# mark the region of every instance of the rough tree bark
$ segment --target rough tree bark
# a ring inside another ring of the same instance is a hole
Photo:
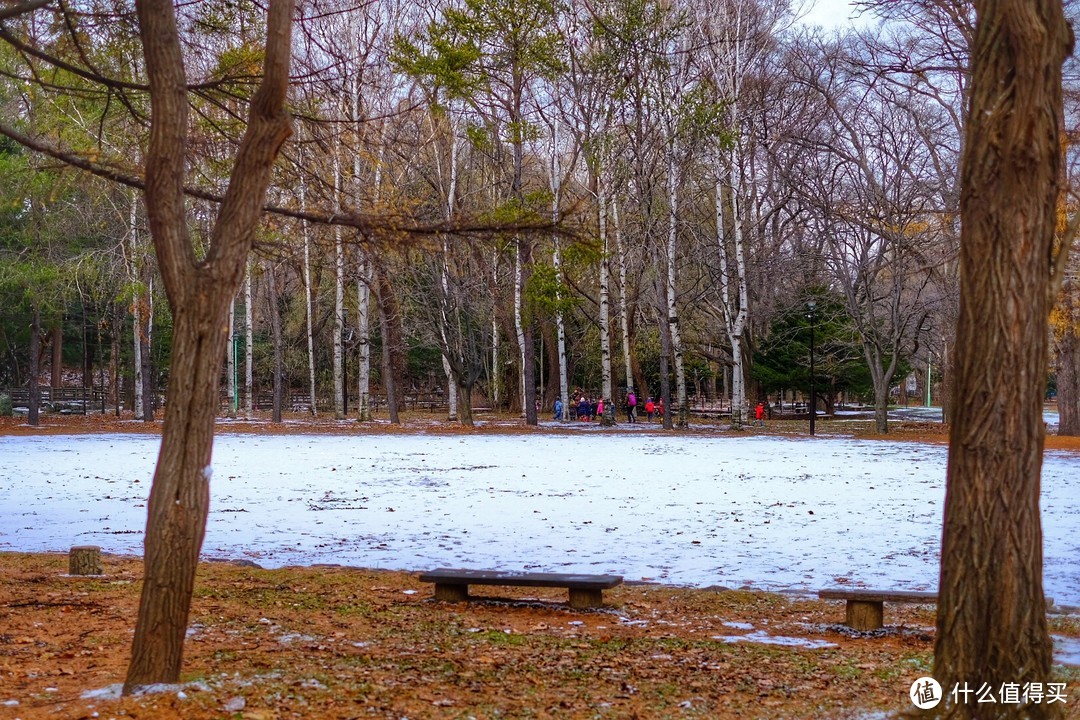
[[[971,61],[970,111],[961,170],[960,310],[954,359],[955,387],[943,535],[934,673],[947,695],[938,714],[958,718],[1057,718],[1060,703],[977,704],[975,696],[953,698],[950,689],[986,683],[997,689],[1004,683],[1044,683],[1050,680],[1051,656],[1042,582],[1042,538],[1039,505],[1044,432],[1042,405],[1048,362],[1048,318],[1051,305],[1050,274],[1061,166],[1062,64],[1073,43],[1060,0],[984,0],[976,3],[977,21]]]
[[[1077,291],[1075,284],[1070,278],[1066,277],[1058,309],[1061,314],[1058,325],[1055,329],[1054,355],[1057,373],[1056,378],[1057,400],[1059,415],[1058,434],[1065,436],[1080,436],[1080,344],[1077,337],[1077,303],[1075,295]]]
[[[196,568],[206,525],[215,416],[229,302],[238,290],[278,151],[292,130],[285,104],[291,55],[292,0],[269,0],[264,76],[251,102],[247,127],[238,149],[225,199],[220,208],[204,259],[198,260],[189,233],[183,185],[187,160],[188,101],[182,51],[174,7],[170,0],[138,0],[136,6],[151,98],[151,129],[146,158],[146,206],[151,236],[174,317],[173,351],[160,452],[149,498],[144,560],[144,580],[124,692],[153,683],[175,683],[179,678]]]

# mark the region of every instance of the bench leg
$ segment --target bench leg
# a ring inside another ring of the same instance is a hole
[[[572,608],[581,609],[599,607],[603,605],[602,596],[602,590],[596,589],[581,589],[569,588],[569,603]]]
[[[468,600],[468,585],[458,584],[445,584],[435,583],[434,595],[435,599],[446,602],[461,602]]]
[[[865,631],[883,628],[883,601],[864,601],[848,600],[846,607],[846,624],[856,630]]]

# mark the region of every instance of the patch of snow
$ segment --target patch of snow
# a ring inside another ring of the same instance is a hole
[[[149,685],[134,687],[132,694],[135,697],[155,694],[176,693],[179,698],[181,694],[183,686],[179,684],[161,683],[154,683]]]
[[[290,634],[285,634],[278,637],[278,642],[282,644],[289,644],[297,642],[303,642],[308,643],[317,641],[317,638],[309,635],[297,633],[288,633]]]
[[[749,630],[753,630],[753,625],[749,623],[732,621],[724,621],[721,625],[735,629]]]
[[[247,559],[268,568],[319,563],[412,570],[455,567],[619,574],[663,583],[810,592],[843,581],[851,587],[933,590],[937,584],[947,453],[946,446],[828,437],[806,440],[763,435],[682,435],[601,430],[585,433],[486,435],[262,436],[222,434],[215,440],[211,507],[204,544],[204,558]],[[0,483],[0,551],[66,552],[74,542],[100,545],[105,553],[141,555],[148,491],[160,444],[158,435],[13,436],[0,438],[0,477],[19,478],[19,483]],[[1044,536],[1044,588],[1058,603],[1080,605],[1080,556],[1075,537],[1075,500],[1080,494],[1080,456],[1048,451],[1043,463],[1041,507]],[[605,457],[605,472],[566,472],[576,458]]]
[[[80,697],[84,699],[116,700],[122,696],[123,684],[117,683],[98,689],[84,691]]]
[[[747,642],[771,645],[777,645],[791,647],[800,647],[810,649],[819,649],[837,647],[837,644],[823,640],[796,637],[780,636],[773,636],[764,631],[756,631],[746,635],[724,636],[713,636],[712,639],[728,643]]]
[[[238,697],[232,697],[223,704],[223,708],[228,712],[241,712],[246,706],[246,702],[245,698],[237,696]]]
[[[1080,638],[1069,637],[1057,635],[1052,636],[1054,647],[1053,660],[1055,664],[1080,667]]]

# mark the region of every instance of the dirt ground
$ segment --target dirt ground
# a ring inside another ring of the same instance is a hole
[[[138,697],[114,697],[127,663],[141,582],[141,559],[106,555],[102,577],[68,577],[66,554],[0,554],[0,719],[165,718],[270,720],[296,718],[879,718],[912,708],[908,695],[913,680],[929,673],[932,663],[934,607],[922,605],[886,605],[886,630],[861,635],[843,627],[844,605],[804,596],[731,590],[632,585],[605,591],[605,608],[585,612],[568,608],[564,590],[478,588],[482,600],[461,604],[438,603],[414,574],[328,566],[268,570],[243,565],[204,563],[200,569],[191,615],[182,686]],[[159,432],[161,425],[103,416],[46,416],[40,429],[27,429],[22,420],[0,419],[0,434],[92,432]],[[364,424],[294,417],[284,428],[260,421],[221,422],[222,431],[370,433],[403,431],[384,423]],[[517,418],[492,418],[479,430],[448,427],[430,414],[407,416],[404,432],[529,432]],[[896,423],[888,439],[946,443],[945,429],[934,423]],[[1080,718],[1080,667],[1057,667],[1055,681],[1067,684],[1066,717]],[[1050,615],[1052,633],[1080,641],[1080,615]],[[819,422],[818,433],[873,437],[869,424]],[[802,424],[780,421],[763,429],[769,433],[804,433]],[[1050,437],[1048,448],[1080,450],[1074,439]],[[719,426],[699,424],[691,432],[719,432]]]

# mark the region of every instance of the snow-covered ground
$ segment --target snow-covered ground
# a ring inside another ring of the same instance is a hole
[[[562,435],[219,436],[215,447],[211,510],[204,548],[205,557],[251,559],[265,566],[324,563],[417,570],[443,566],[613,573],[679,584],[809,590],[846,583],[877,588],[935,589],[947,451],[943,446],[846,439],[588,432]],[[160,438],[142,435],[0,437],[0,550],[63,551],[76,544],[97,544],[110,553],[140,554],[148,493]],[[1046,592],[1061,604],[1080,604],[1080,457],[1050,451],[1045,458],[1042,499]]]

